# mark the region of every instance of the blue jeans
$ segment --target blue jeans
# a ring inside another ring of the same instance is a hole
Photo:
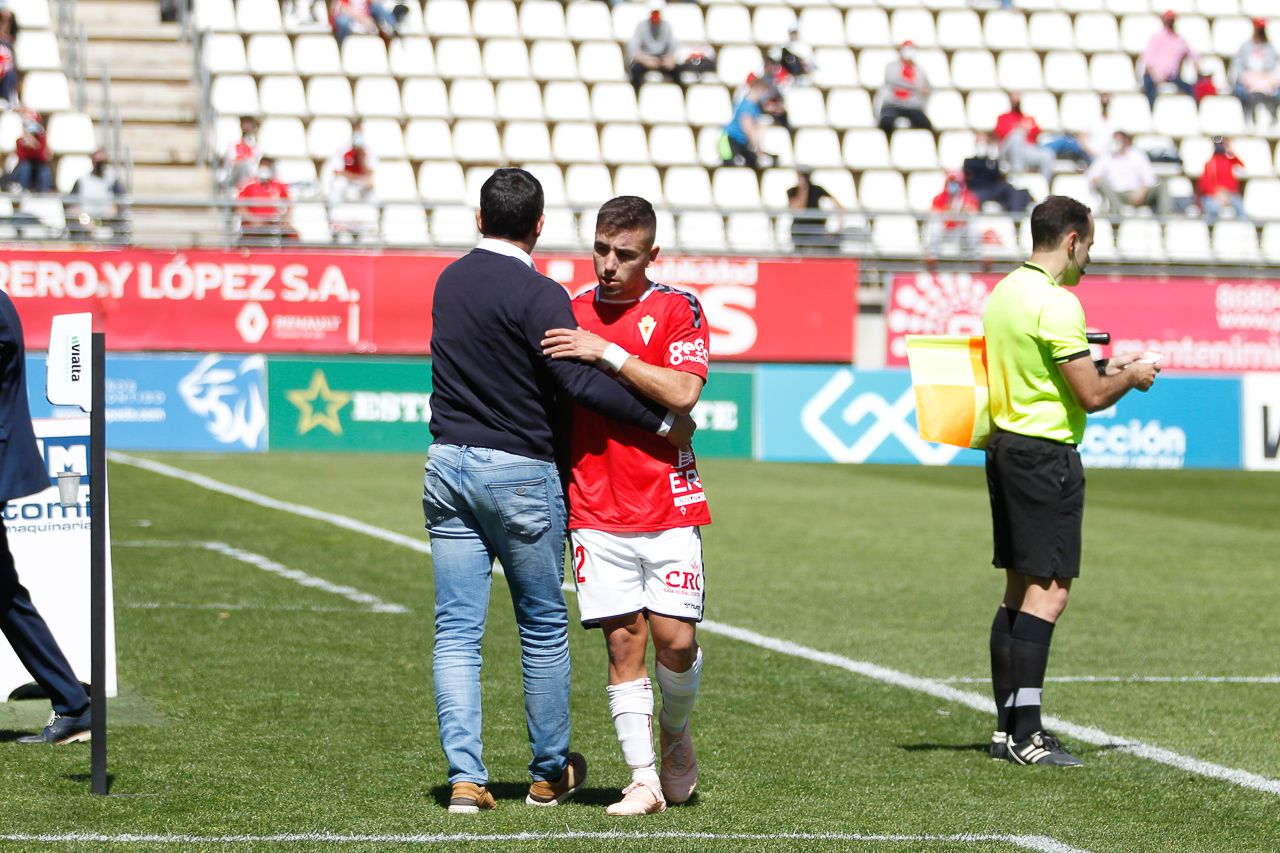
[[[1201,203],[1206,224],[1211,225],[1215,224],[1224,207],[1214,196],[1202,196]],[[1230,195],[1226,205],[1233,209],[1238,220],[1249,221],[1243,205],[1242,197],[1238,192]]]
[[[429,451],[424,483],[423,508],[432,547],[436,610],[433,668],[441,742],[449,767],[448,782],[488,783],[488,774],[482,760],[480,670],[482,641],[490,595],[493,559],[501,560],[510,590],[520,637],[527,728],[532,754],[528,772],[534,780],[558,780],[566,766],[570,732],[569,709],[570,664],[567,637],[568,615],[563,590],[566,511],[559,475],[554,464],[493,449],[436,444]]]
[[[1157,88],[1160,82],[1170,82],[1174,84],[1181,93],[1188,95],[1193,95],[1193,85],[1183,79],[1178,75],[1163,81],[1157,81],[1148,73],[1144,73],[1143,78],[1143,90],[1151,106],[1153,107],[1158,93]]]

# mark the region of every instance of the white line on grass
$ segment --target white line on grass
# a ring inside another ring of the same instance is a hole
[[[179,835],[70,833],[64,834],[0,834],[0,841],[49,843],[194,844],[313,843],[346,844],[404,844],[429,845],[465,842],[484,843],[533,842],[568,840],[638,840],[781,841],[821,841],[910,844],[956,843],[979,844],[1002,843],[1038,853],[1086,853],[1048,836],[1003,834],[892,835],[830,833],[788,833],[764,834],[692,832],[628,832],[614,831],[531,832],[508,834],[466,834],[366,835],[322,833],[300,833],[265,835]]]
[[[995,711],[991,696],[959,690],[936,679],[925,678],[874,664],[818,650],[723,623],[705,620],[699,626],[705,632],[729,637],[765,649],[838,668],[879,681],[966,706],[987,715]],[[1150,744],[1110,734],[1098,728],[1078,725],[1062,719],[1045,716],[1046,723],[1059,732],[1086,743],[1108,746],[1197,775],[1274,795],[1280,795],[1280,782],[1251,772],[1196,759]],[[166,465],[116,454],[112,459],[228,494],[239,493],[249,496],[244,499],[266,506],[262,501],[280,502]],[[359,522],[352,522],[360,527],[341,525],[389,542],[411,541],[416,550],[423,550],[420,543],[394,532]],[[330,516],[317,510],[292,504],[282,504],[280,509],[320,520],[330,520]],[[212,486],[202,486],[207,480]]]
[[[402,605],[385,602],[376,596],[347,585],[336,584],[296,569],[292,569],[265,556],[215,541],[128,540],[115,543],[120,546],[130,547],[177,548],[202,548],[231,558],[243,563],[294,582],[302,586],[341,596],[352,602],[366,606],[371,612],[386,613],[407,613],[409,609]]]
[[[265,605],[246,603],[216,603],[140,602],[117,603],[117,607],[125,609],[150,610],[236,611],[249,611],[357,614],[378,613],[404,613],[408,610],[394,611],[376,611],[366,608],[293,605]]]
[[[1201,675],[1179,676],[1150,676],[1132,675],[1124,676],[1080,675],[1069,676],[1046,677],[1044,681],[1055,683],[1144,683],[1171,684],[1192,683],[1221,684],[1280,684],[1280,675],[1260,676],[1215,676]],[[990,684],[990,677],[976,677],[954,676],[938,679],[944,683],[975,684]]]

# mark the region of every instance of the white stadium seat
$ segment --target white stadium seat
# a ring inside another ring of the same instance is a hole
[[[395,245],[425,245],[429,241],[427,217],[422,207],[417,204],[393,204],[384,207],[381,228],[383,241]]]
[[[576,42],[606,39],[612,39],[612,19],[607,5],[596,3],[575,3],[567,5],[566,16],[566,33],[568,38]]]
[[[699,162],[693,134],[690,128],[684,125],[657,125],[650,130],[649,147],[655,164],[661,166],[667,165],[678,166],[692,165]]]
[[[203,52],[204,67],[215,75],[245,73],[248,69],[245,45],[244,41],[239,34],[210,32],[204,35]],[[291,57],[289,63],[292,67]]]
[[[306,132],[300,119],[296,117],[287,117],[272,115],[264,118],[259,131],[259,141],[263,154],[278,160],[284,158],[302,158],[308,156],[307,149]]]
[[[678,208],[703,208],[710,207],[712,203],[711,185],[706,170],[700,166],[676,166],[668,169],[664,177],[664,195],[669,205]]]
[[[684,93],[680,87],[670,83],[650,83],[642,87],[639,94],[638,106],[640,120],[647,124],[675,123],[686,124]]]
[[[505,80],[498,83],[495,93],[497,114],[508,120],[541,120],[545,118],[542,103],[542,92],[537,83],[530,80]]]
[[[858,194],[864,208],[871,211],[896,211],[906,209],[907,204],[905,186],[901,173],[887,170],[871,170],[863,173],[859,181]]]
[[[402,85],[402,102],[407,116],[412,117],[447,118],[451,116],[448,92],[443,81],[438,79],[421,77],[405,79]]]
[[[614,192],[609,170],[605,166],[579,164],[569,166],[565,174],[566,201],[573,206],[595,207],[610,199]]]
[[[601,124],[613,122],[632,123],[639,121],[639,111],[635,91],[628,83],[614,82],[603,82],[592,85],[590,95],[590,111],[592,119]]]
[[[436,38],[450,36],[470,36],[473,32],[470,11],[466,0],[431,0],[424,5],[424,23],[426,32]]]
[[[442,119],[411,119],[405,127],[405,144],[407,156],[413,160],[438,159],[446,159],[453,156],[452,136],[448,124]]]
[[[221,75],[212,80],[210,94],[210,103],[216,113],[235,116],[259,114],[258,90],[252,78],[244,75]]]
[[[938,168],[938,156],[934,138],[931,132],[919,129],[905,129],[894,132],[890,144],[890,156],[893,167],[903,172]]]
[[[871,8],[853,8],[847,12],[845,20],[846,43],[855,48],[876,47],[892,47],[894,43],[891,33],[888,16],[882,8],[869,7]]]
[[[636,195],[647,199],[656,205],[665,201],[662,191],[661,179],[656,168],[649,165],[622,165],[615,172],[615,184],[616,192],[620,195]]]
[[[945,46],[952,49],[979,48],[985,45],[981,24],[977,15],[972,9],[949,9],[939,12],[937,23],[938,30],[945,34]]]
[[[564,4],[550,0],[521,0],[519,12],[519,20],[521,33],[525,39],[563,39],[567,37]]]
[[[988,48],[999,51],[1008,50],[1023,50],[1029,48],[1029,39],[1026,18],[1022,12],[1009,10],[993,10],[986,14],[983,21],[984,41]]]
[[[388,55],[390,71],[393,75],[402,78],[432,76],[436,74],[435,58],[432,44],[428,39],[403,36],[392,41]]]
[[[623,81],[629,79],[624,65],[622,51],[615,42],[593,41],[581,44],[578,51],[578,68],[581,79],[588,82],[604,82]]]
[[[474,207],[466,206],[440,205],[432,210],[430,219],[431,237],[436,244],[447,246],[469,246],[475,243],[478,236],[476,225]]]
[[[417,184],[419,197],[432,204],[443,203],[463,203],[467,201],[464,174],[461,166],[455,161],[425,161],[419,167]]]
[[[1208,260],[1212,256],[1209,230],[1205,223],[1197,219],[1170,219],[1165,226],[1165,255],[1173,260],[1187,261]]]
[[[568,41],[548,40],[541,40],[533,43],[530,53],[530,65],[532,74],[535,79],[547,81],[554,80],[579,80],[578,67],[578,60],[572,44]]]
[[[829,46],[834,47],[843,47],[846,43],[844,37],[844,22],[842,13],[835,8],[822,6],[807,6],[801,10],[799,21],[799,34],[801,39],[813,47]]]
[[[897,215],[881,215],[875,217],[872,226],[872,242],[878,252],[889,255],[902,254],[917,254],[921,251],[918,221],[913,216]]]
[[[381,160],[403,160],[406,156],[402,131],[398,120],[392,118],[374,117],[363,120],[363,131],[368,148],[376,153]]]
[[[907,207],[912,211],[919,214],[926,213],[930,210],[934,197],[945,188],[946,176],[942,171],[922,171],[910,173],[907,177],[906,185]]]
[[[307,107],[312,115],[351,117],[355,114],[354,101],[349,81],[344,77],[313,77],[306,83],[306,101]],[[297,78],[277,78],[284,80]]]
[[[454,117],[469,118],[493,119],[497,117],[495,95],[491,81],[479,79],[460,79],[453,81],[449,88],[449,98],[450,112]]]
[[[485,76],[491,80],[524,80],[530,78],[530,62],[524,42],[518,39],[490,39],[483,45],[482,58]]]
[[[553,82],[547,84],[544,93],[544,109],[550,121],[592,121],[592,112],[589,94],[585,85],[580,82]]]
[[[860,79],[857,65],[852,51],[846,48],[838,48],[823,47],[815,50],[814,62],[816,67],[811,77],[813,84],[822,88],[844,87],[857,85]],[[883,65],[880,70],[882,76],[884,70]]]
[[[1104,51],[1120,51],[1120,45],[1115,15],[1101,12],[1086,12],[1077,16],[1074,21],[1076,46],[1087,53],[1094,53]]]
[[[545,123],[541,121],[508,121],[503,128],[503,149],[508,160],[513,162],[544,161],[551,159],[551,150],[550,137]]]
[[[952,78],[956,88],[966,91],[977,89],[992,89],[998,86],[995,62],[991,53],[984,49],[974,49],[970,50],[958,50],[952,57]]]
[[[722,251],[727,247],[724,228],[724,219],[721,214],[708,211],[686,211],[677,218],[677,241],[680,247],[687,250]]]
[[[23,71],[42,70],[62,70],[63,66],[57,37],[52,31],[29,29],[25,21],[21,21],[22,27],[17,35],[13,46],[17,67]]]
[[[1032,14],[1028,23],[1028,42],[1031,49],[1042,51],[1059,51],[1074,52],[1075,45],[1071,19],[1065,12],[1056,11],[1039,11]]]
[[[595,125],[583,122],[561,122],[555,126],[552,139],[553,153],[554,159],[563,163],[601,163],[601,154]]]
[[[842,130],[852,128],[870,128],[876,125],[870,97],[865,89],[842,88],[830,90],[827,97],[827,113],[830,126]]]
[[[414,175],[410,164],[406,161],[381,160],[374,172],[374,191],[377,198],[382,201],[416,201],[417,197]]]
[[[714,204],[723,209],[751,210],[760,208],[762,204],[759,183],[755,170],[743,167],[723,167],[715,170],[712,177],[712,195]]]
[[[1235,221],[1221,221],[1213,228],[1212,241],[1213,255],[1220,261],[1231,263],[1255,263],[1261,260],[1258,241],[1257,227],[1251,222]]]
[[[892,44],[896,46],[906,41],[912,41],[917,48],[935,47],[939,43],[935,28],[934,17],[928,10],[920,8],[899,8],[892,13],[891,22]]]
[[[65,75],[60,71],[30,71],[24,75],[22,85],[22,101],[25,106],[44,114],[71,109],[70,89]]]
[[[356,79],[354,93],[354,103],[357,114],[364,116],[399,118],[405,114],[401,102],[399,85],[394,78],[386,77],[365,76]]]
[[[348,75],[354,77],[365,75],[387,75],[389,71],[387,51],[381,39],[377,36],[352,34],[345,39],[340,50],[343,71]]]
[[[642,125],[613,122],[603,125],[601,129],[601,151],[606,162],[610,164],[647,164],[651,162],[647,136]]]
[[[463,163],[478,163],[495,164],[501,161],[502,157],[501,145],[495,124],[491,121],[476,119],[467,119],[456,122],[453,127],[453,141],[454,155]]]
[[[328,158],[339,150],[349,147],[351,139],[351,124],[348,119],[333,117],[314,118],[307,126],[306,133],[308,154],[313,158],[322,160]]]
[[[472,7],[473,17],[472,34],[481,39],[500,38],[520,38],[520,28],[515,5],[509,0],[476,0]]]
[[[724,86],[717,84],[700,84],[690,85],[685,93],[686,111],[689,122],[694,125],[701,126],[709,125],[722,126],[732,118],[732,105],[729,92]],[[601,85],[594,87],[599,91]]]
[[[567,200],[564,177],[559,165],[554,163],[541,163],[525,162],[522,167],[531,173],[542,185],[545,202],[548,206],[563,206],[567,204]]]
[[[338,73],[341,69],[341,58],[336,42],[330,34],[301,34],[294,40],[293,48],[296,68],[298,73],[306,76]]]
[[[794,156],[797,164],[815,168],[833,168],[842,165],[841,142],[835,131],[829,128],[808,127],[798,129],[794,136]]]
[[[234,7],[231,0],[196,0],[193,10],[193,22],[197,31],[237,32],[238,28],[236,23]]]
[[[47,140],[51,151],[56,154],[91,154],[97,147],[93,123],[89,116],[83,113],[64,112],[51,115],[47,122]]]
[[[265,3],[260,0],[239,0],[236,6],[236,12],[237,24],[240,31],[246,33],[278,33],[283,32],[280,3]]]
[[[444,78],[483,77],[483,63],[478,43],[473,38],[443,38],[435,43],[435,62],[438,73]],[[436,2],[453,2],[453,0],[433,0],[433,4],[429,4],[429,9]]]
[[[871,169],[888,169],[891,164],[888,144],[883,133],[877,129],[853,129],[845,132],[842,141],[842,152],[845,165],[856,171]]]

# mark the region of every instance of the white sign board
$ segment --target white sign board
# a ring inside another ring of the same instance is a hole
[[[1243,377],[1242,421],[1243,459],[1245,470],[1280,470],[1280,377],[1273,374],[1251,373]]]
[[[68,419],[34,419],[35,431],[51,477],[49,488],[25,498],[8,501],[3,512],[10,547],[21,583],[27,588],[38,611],[43,616],[80,681],[90,683],[91,651],[89,477],[81,477],[78,504],[67,508],[60,506],[56,474],[68,470],[86,473],[89,468],[89,418]],[[109,519],[104,506],[100,521],[107,526],[106,583],[106,696],[116,696],[117,684],[111,573]],[[0,701],[6,701],[15,689],[34,681],[6,643],[0,643]]]

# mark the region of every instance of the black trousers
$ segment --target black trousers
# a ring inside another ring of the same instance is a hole
[[[892,135],[897,118],[903,118],[907,120],[912,128],[932,130],[932,125],[922,109],[916,108],[908,108],[893,106],[884,106],[881,111],[881,115],[878,124],[888,137]]]
[[[34,606],[27,590],[19,581],[7,538],[7,528],[0,522],[0,628],[19,660],[50,698],[55,712],[64,716],[78,715],[88,708],[89,698],[44,620]],[[5,505],[0,502],[0,512]]]

